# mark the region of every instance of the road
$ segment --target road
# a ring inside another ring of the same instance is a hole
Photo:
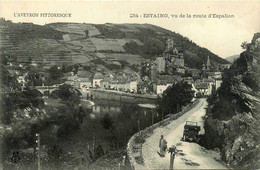
[[[159,140],[161,135],[165,135],[164,136],[168,143],[168,147],[173,145],[177,146],[177,150],[180,150],[179,155],[175,157],[174,165],[174,169],[228,169],[219,162],[220,156],[218,152],[210,150],[207,150],[199,145],[195,143],[185,142],[181,141],[183,133],[184,127],[186,121],[196,121],[201,127],[201,131],[198,133],[203,134],[204,132],[203,125],[203,121],[202,117],[204,116],[206,112],[205,108],[207,107],[207,103],[206,99],[200,99],[199,103],[192,109],[182,116],[176,120],[172,121],[169,125],[155,129],[153,135],[146,139],[143,145],[143,153],[144,165],[137,164],[139,165],[135,169],[165,169],[169,168],[170,156],[168,152],[164,158],[160,157],[157,153],[159,150]]]

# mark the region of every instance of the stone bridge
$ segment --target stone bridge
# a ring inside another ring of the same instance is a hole
[[[56,90],[60,87],[58,86],[54,85],[56,86],[35,86],[35,89],[39,90],[43,95],[45,93],[43,92],[48,92],[50,94],[55,90]]]

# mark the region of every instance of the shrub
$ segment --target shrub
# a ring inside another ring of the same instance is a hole
[[[145,142],[145,140],[143,136],[141,135],[139,136],[137,136],[134,141],[136,143],[137,143],[141,144]]]

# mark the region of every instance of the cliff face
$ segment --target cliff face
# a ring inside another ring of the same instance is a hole
[[[258,126],[260,122],[260,54],[259,41],[260,34],[257,33],[250,44],[248,44],[246,51],[240,54],[240,58],[223,74],[223,83],[216,93],[208,98],[209,105],[205,123],[205,135],[203,138],[202,143],[208,148],[219,148],[221,151],[223,160],[231,167],[236,168],[260,168],[260,127]]]

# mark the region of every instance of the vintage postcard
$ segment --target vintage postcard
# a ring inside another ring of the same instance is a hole
[[[245,1],[203,1],[197,0],[169,1],[47,1],[0,1],[0,97],[0,169],[52,170],[63,169],[73,170],[86,169],[93,170],[116,169],[260,169],[260,38],[260,1],[255,0]]]

